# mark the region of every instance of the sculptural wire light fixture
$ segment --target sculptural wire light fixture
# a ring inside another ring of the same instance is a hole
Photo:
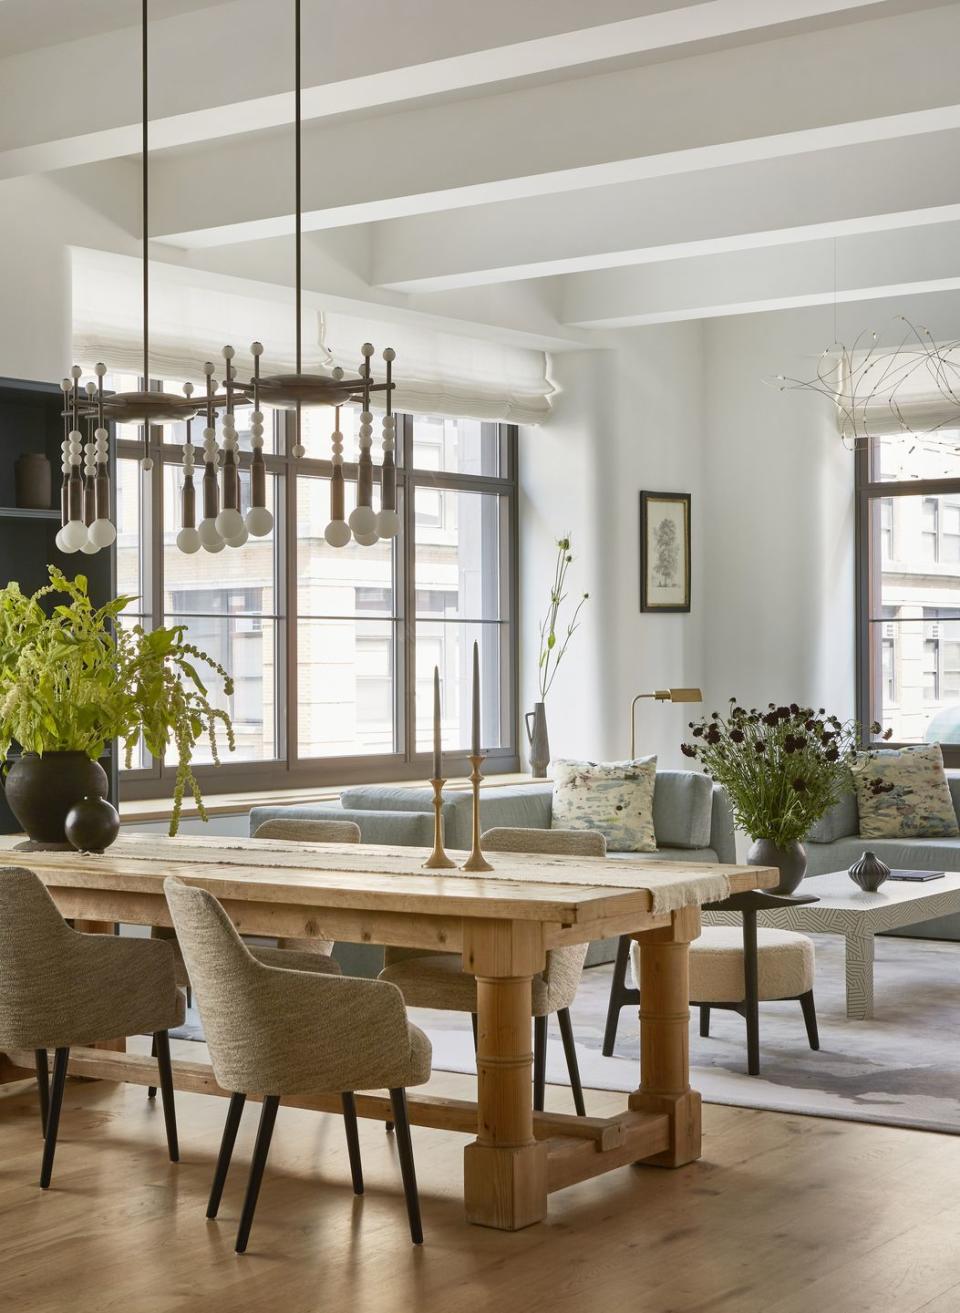
[[[149,316],[149,241],[148,0],[141,0],[142,112],[141,116],[143,366],[142,391],[104,393],[105,364],[95,365],[96,382],[80,391],[81,367],[75,364],[62,384],[64,400],[62,523],[56,543],[63,552],[98,550],[113,543],[117,533],[109,518],[110,487],[107,422],[140,424],[143,429],[143,469],[150,472],[149,427],[186,421],[181,500],[182,527],[176,541],[183,553],[243,546],[250,535],[265,536],[273,528],[273,515],[267,507],[262,403],[296,411],[294,458],[303,458],[302,407],[335,406],[362,401],[357,509],[343,522],[342,439],[338,426],[333,435],[334,471],[331,489],[332,506],[339,473],[340,517],[346,535],[331,526],[327,539],[332,546],[346,545],[352,535],[364,546],[398,533],[394,449],[395,424],[390,400],[394,351],[385,349],[386,382],[375,383],[371,371],[372,344],[363,344],[361,374],[351,378],[339,366],[326,373],[304,374],[302,363],[302,226],[301,4],[294,0],[295,94],[295,265],[296,362],[294,374],[261,375],[262,343],[251,344],[255,372],[249,384],[237,381],[233,346],[225,346],[223,391],[219,392],[212,361],[202,366],[207,385],[202,405],[193,398],[193,384],[184,384],[182,396],[150,389]],[[381,514],[373,512],[372,419],[370,397],[373,392],[386,392],[383,442],[385,473]],[[251,405],[251,506],[242,514],[236,407]],[[202,494],[204,515],[197,526],[192,421],[205,408]],[[95,418],[94,441],[86,443],[85,472],[89,492],[85,503],[80,469],[84,448],[80,423]],[[216,420],[222,411],[223,499],[220,506]]]

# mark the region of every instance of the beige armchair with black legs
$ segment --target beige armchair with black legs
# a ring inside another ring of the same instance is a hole
[[[354,1091],[386,1088],[390,1095],[411,1236],[416,1245],[422,1242],[418,1194],[407,1112],[406,1087],[426,1083],[431,1073],[431,1046],[425,1034],[408,1023],[402,996],[396,988],[377,981],[332,975],[316,967],[326,960],[310,954],[277,954],[283,965],[267,966],[250,953],[214,896],[169,876],[163,888],[195,991],[216,1080],[231,1096],[206,1216],[217,1215],[246,1096],[262,1097],[262,1111],[236,1243],[238,1254],[246,1249],[280,1100],[285,1096],[312,1093],[340,1094],[354,1189],[359,1195],[363,1190]],[[288,969],[286,960],[297,956],[309,969]]]
[[[183,1023],[185,1002],[176,984],[174,953],[170,944],[155,940],[79,933],[67,925],[41,880],[34,873],[18,868],[0,869],[0,1050],[34,1050],[44,1135],[40,1184],[45,1190],[50,1185],[70,1048],[140,1034],[154,1034],[169,1156],[175,1163],[179,1156],[168,1030]],[[54,1050],[53,1081],[49,1083],[48,1050]]]
[[[545,1096],[547,1021],[552,1012],[557,1014],[577,1115],[584,1116],[585,1110],[569,1010],[579,985],[588,944],[579,944],[548,951],[544,971],[533,980],[532,1009],[534,1024],[534,1110],[543,1111]],[[378,979],[398,985],[408,1006],[467,1012],[472,1015],[475,1046],[477,1035],[476,977],[463,970],[461,955],[389,947],[385,949],[385,966]],[[531,853],[589,857],[606,856],[606,841],[599,831],[500,827],[485,831],[480,842],[486,853]]]
[[[277,818],[263,822],[258,827],[252,837],[257,840],[276,839],[316,843],[355,844],[361,842],[361,832],[358,825],[350,821],[328,820],[310,820]],[[332,942],[297,938],[280,938],[277,942],[278,948],[305,950],[329,955],[333,947]]]

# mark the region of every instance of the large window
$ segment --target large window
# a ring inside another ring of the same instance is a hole
[[[212,669],[201,671],[211,699],[231,714],[238,750],[225,756],[217,780],[233,790],[428,774],[431,741],[433,668],[440,667],[447,771],[465,772],[470,720],[471,648],[475,639],[481,647],[483,739],[490,769],[516,769],[516,433],[511,427],[474,421],[402,416],[398,426],[398,494],[403,530],[395,541],[332,550],[322,536],[329,517],[329,435],[333,413],[305,413],[305,458],[295,462],[288,454],[293,442],[291,417],[280,411],[268,415],[265,449],[274,532],[234,550],[185,556],[177,550],[183,432],[151,429],[152,472],[141,471],[142,441],[136,428],[117,431],[118,589],[140,598],[130,609],[130,623],[186,625],[190,638],[234,677],[232,696]],[[141,747],[122,781],[125,797],[142,797],[168,789],[171,761],[155,761]],[[356,459],[356,416],[346,408],[341,415],[346,460]],[[250,444],[238,411],[244,505]],[[346,465],[348,515],[354,502],[356,466]],[[197,755],[201,772],[211,769],[209,748]],[[113,378],[114,387],[137,387],[136,379]]]
[[[960,431],[940,434],[936,444],[899,441],[877,442],[857,453],[859,640],[859,711],[862,723],[879,720],[898,743],[940,741],[949,764],[960,764],[960,466]]]

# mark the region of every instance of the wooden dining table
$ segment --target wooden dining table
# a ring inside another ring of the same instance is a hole
[[[492,873],[438,872],[421,869],[427,853],[409,848],[188,836],[171,839],[141,834],[121,837],[105,854],[34,850],[10,836],[0,837],[0,865],[28,868],[43,880],[62,913],[84,932],[112,933],[116,924],[171,926],[162,883],[169,874],[214,893],[241,934],[385,944],[458,953],[478,981],[477,1101],[412,1094],[409,1105],[411,1123],[475,1135],[464,1151],[464,1197],[468,1221],[513,1231],[543,1220],[550,1193],[631,1163],[678,1169],[701,1154],[700,1096],[689,1084],[688,1021],[688,945],[700,932],[701,881],[707,875],[726,875],[731,892],[775,886],[780,876],[771,868],[657,862],[510,853],[495,855]],[[552,948],[630,934],[640,944],[640,1072],[623,1113],[603,1118],[532,1110],[531,983]],[[76,1076],[155,1085],[156,1062],[117,1042],[71,1050],[69,1072]],[[174,1085],[180,1090],[226,1096],[206,1062],[175,1060]],[[33,1075],[33,1053],[0,1054],[0,1083]],[[386,1093],[368,1093],[356,1096],[357,1114],[387,1122],[392,1114]],[[285,1098],[297,1107],[340,1112],[339,1094]],[[663,882],[673,882],[666,911]]]

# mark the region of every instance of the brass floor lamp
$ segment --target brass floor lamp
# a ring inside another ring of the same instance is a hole
[[[672,688],[637,694],[631,703],[630,722],[630,755],[633,760],[636,755],[636,708],[639,701],[645,699],[652,699],[663,702],[668,701],[678,703],[700,703],[703,699],[701,689],[695,688]]]

